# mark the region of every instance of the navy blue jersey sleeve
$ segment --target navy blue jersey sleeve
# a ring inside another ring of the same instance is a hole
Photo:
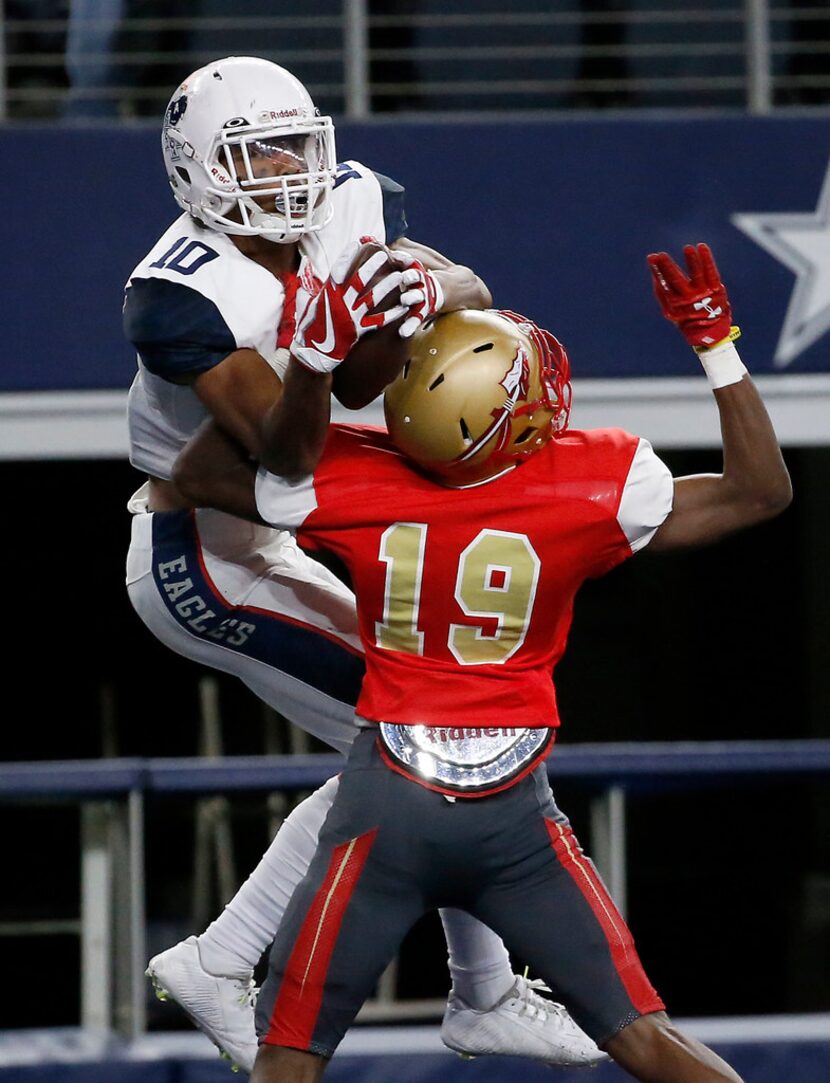
[[[383,174],[375,173],[376,178],[380,185],[383,201],[383,212],[386,235],[386,241],[388,245],[406,235],[408,227],[405,215],[405,188]]]
[[[236,340],[215,303],[197,291],[181,284],[157,278],[133,279],[127,290],[123,310],[123,326],[126,337],[134,346],[147,369],[155,375],[173,382],[181,382],[184,377],[195,376],[213,367],[237,348]]]

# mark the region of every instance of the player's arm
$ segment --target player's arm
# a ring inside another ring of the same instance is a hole
[[[492,306],[492,296],[483,281],[469,268],[454,264],[438,252],[408,238],[400,238],[393,243],[391,250],[396,253],[402,270],[401,301],[410,310],[399,331],[400,337],[409,338],[426,319],[438,313],[467,308],[480,310]]]
[[[255,482],[258,464],[251,458],[248,449],[210,418],[201,425],[179,454],[173,468],[173,479],[179,491],[192,506],[213,508],[256,522],[264,522],[256,511]],[[311,474],[323,454],[330,420],[331,373],[313,371],[301,363],[292,354],[285,376],[282,394],[272,411],[269,423],[274,426],[277,445],[271,457],[277,468],[269,471],[295,482]],[[301,443],[308,453],[304,459],[297,456],[295,449]]]
[[[170,383],[190,386],[213,418],[255,459],[269,462],[269,435],[272,411],[281,396],[282,382],[270,364],[254,349],[241,347],[217,304],[192,286],[160,279],[136,277],[128,289],[124,307],[124,328],[126,336],[135,346],[148,371]],[[169,479],[151,478],[151,505],[156,511],[184,506],[186,501]],[[305,433],[296,434],[296,452],[299,457],[306,456],[309,450],[303,446]]]
[[[263,463],[270,472],[294,482],[312,473],[323,453],[330,419],[332,373],[363,330],[360,321],[375,318],[362,278],[372,278],[373,270],[386,265],[384,251],[377,245],[368,253],[362,250],[357,265],[350,256],[344,272],[335,265],[332,276],[307,308],[293,340],[289,362],[277,399],[267,407],[261,430],[268,461]],[[229,424],[221,418],[211,418],[198,429],[179,454],[173,468],[173,479],[179,491],[194,506],[211,507],[260,523],[256,507],[255,484],[257,465],[247,444],[229,431]],[[330,338],[328,353],[319,348]]]
[[[293,480],[311,473],[322,452],[330,413],[331,373],[363,335],[406,314],[400,303],[380,313],[376,308],[400,285],[400,271],[390,262],[387,250],[375,242],[354,244],[340,256],[322,290],[309,302],[296,330],[284,385],[260,355],[252,350],[239,350],[195,380],[195,391],[219,425],[257,461],[273,473]]]
[[[759,394],[749,376],[745,374],[739,382],[715,390],[723,441],[723,474],[690,476],[675,479],[673,509],[650,543],[651,550],[667,550],[705,544],[775,516],[789,505],[792,495],[790,480],[769,417]]]
[[[195,381],[195,391],[216,422],[249,456],[272,472],[289,477],[302,476],[311,472],[322,450],[329,413],[330,379],[290,363],[282,382],[256,350],[238,350]],[[325,422],[310,423],[311,416],[321,419],[325,413]],[[320,406],[325,396],[325,410]]]
[[[266,421],[266,437],[268,441],[268,461],[261,463],[272,473],[294,481],[311,474],[323,453],[330,420],[332,373],[316,371],[299,362],[292,351],[285,375],[282,394],[272,408]]]
[[[419,262],[426,270],[434,274],[441,287],[443,302],[438,311],[452,311],[465,308],[481,310],[492,306],[492,295],[484,282],[468,267],[456,264],[434,249],[405,237],[398,239],[390,246],[392,250],[409,255]]]
[[[193,508],[215,508],[254,522],[263,522],[258,515],[254,484],[259,464],[250,454],[248,447],[229,433],[217,418],[207,418],[187,442],[173,464],[173,481],[182,495]],[[290,356],[281,394],[270,409],[266,426],[275,443],[269,455],[272,465],[269,470],[292,482],[311,474],[323,454],[332,402],[332,376],[328,373],[319,373],[299,363],[295,356]]]
[[[675,323],[698,354],[712,386],[720,418],[723,446],[723,473],[675,478],[673,508],[651,541],[650,549],[661,551],[705,544],[778,515],[789,505],[792,495],[790,480],[770,418],[762,400],[733,345],[732,314],[727,295],[708,245],[685,247],[688,274],[683,272],[665,252],[649,256],[655,292],[665,317]]]
[[[254,349],[240,349],[231,353],[220,363],[197,376],[193,382],[193,387],[200,400],[220,427],[248,452],[249,456],[269,467],[273,446],[270,437],[274,414],[282,397],[282,382],[266,360]],[[303,433],[294,433],[298,442],[298,454],[303,454]]]
[[[262,523],[256,508],[255,485],[257,466],[244,446],[222,429],[214,419],[208,418],[196,431],[179,454],[173,468],[173,480],[180,491],[193,507],[211,507],[257,523]]]
[[[263,522],[257,513],[254,486],[258,466],[242,443],[233,437],[211,417],[201,425],[179,454],[173,468],[173,479],[179,491],[193,507],[212,507],[255,522]],[[273,429],[275,445],[271,458],[276,468],[269,467],[270,472],[295,481],[312,473],[323,452],[330,418],[331,373],[312,371],[291,355],[281,395],[271,411],[268,423]],[[299,445],[305,449],[305,457],[298,456],[296,449]]]
[[[366,344],[370,349],[357,351],[336,371],[333,384],[333,394],[346,409],[358,410],[373,402],[396,377],[409,356],[408,340],[427,318],[437,313],[465,308],[484,309],[492,303],[490,292],[481,280],[468,268],[455,264],[436,251],[406,238],[400,238],[388,248],[398,260],[401,271],[400,300],[406,307],[405,316],[374,341]]]

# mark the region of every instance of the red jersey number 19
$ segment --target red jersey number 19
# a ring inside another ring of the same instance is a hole
[[[487,623],[449,623],[447,645],[454,658],[463,665],[502,664],[518,651],[525,639],[533,611],[541,563],[528,538],[525,534],[483,529],[458,557],[454,597],[464,616]],[[379,559],[386,564],[383,620],[375,623],[375,644],[382,649],[420,655],[424,654],[424,633],[419,627],[419,615],[428,526],[422,523],[394,523],[383,532],[379,548]]]

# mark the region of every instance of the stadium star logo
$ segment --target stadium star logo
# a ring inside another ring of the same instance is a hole
[[[732,215],[731,221],[734,225],[786,266],[797,276],[775,352],[774,366],[785,369],[797,357],[811,346],[830,329],[830,162],[816,209],[813,213],[744,213]]]

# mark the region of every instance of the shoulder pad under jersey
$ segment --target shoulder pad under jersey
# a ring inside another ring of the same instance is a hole
[[[407,224],[405,214],[405,188],[389,177],[374,172],[360,162],[349,160],[338,165],[334,188],[335,210],[334,224],[341,218],[341,227],[349,236],[369,235],[389,245],[406,234]]]
[[[179,218],[134,270],[127,284],[123,319],[125,336],[134,344],[147,367],[157,375],[174,380],[201,372],[215,365],[235,349],[252,348],[267,356],[273,349],[284,298],[283,286],[272,274],[240,253],[227,236],[204,228],[186,214]]]

